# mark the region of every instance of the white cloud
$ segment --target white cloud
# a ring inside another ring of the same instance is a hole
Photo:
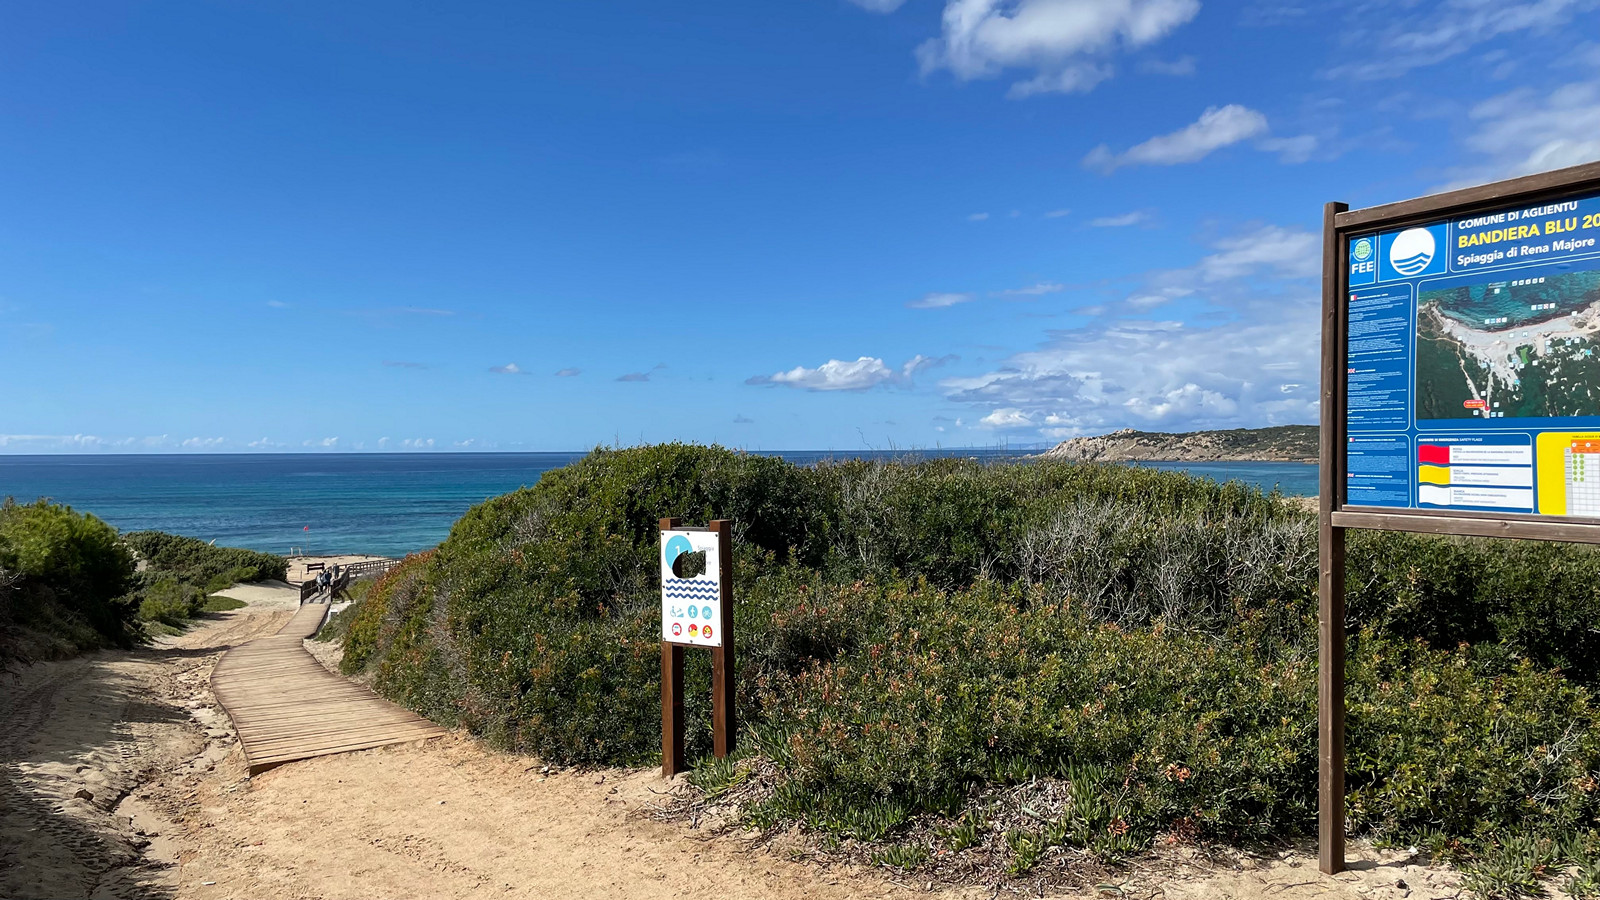
[[[1195,75],[1196,70],[1196,59],[1192,56],[1184,56],[1174,60],[1149,59],[1140,63],[1139,70],[1144,73],[1184,77]]]
[[[1173,286],[1154,290],[1150,292],[1131,295],[1124,300],[1123,304],[1131,309],[1143,311],[1153,308],[1194,293],[1192,289]]]
[[[1596,0],[1450,0],[1429,4],[1415,2],[1400,4],[1384,0],[1355,5],[1349,13],[1357,25],[1345,38],[1345,44],[1366,50],[1365,58],[1335,67],[1328,72],[1329,76],[1368,80],[1398,77],[1413,69],[1442,62],[1502,35],[1523,32],[1551,36],[1582,14],[1600,7]],[[1377,28],[1367,27],[1372,23],[1383,23]]]
[[[1099,217],[1091,220],[1090,225],[1097,228],[1114,227],[1125,227],[1143,223],[1149,220],[1150,216],[1147,211],[1132,211],[1132,212],[1111,216]]]
[[[401,440],[401,446],[410,449],[430,449],[434,447],[435,443],[434,439],[430,438],[410,438]]]
[[[964,303],[970,302],[975,299],[975,295],[970,293],[936,292],[926,294],[920,299],[908,302],[906,307],[916,309],[931,309],[946,308]]]
[[[995,296],[1041,296],[1047,294],[1061,292],[1066,288],[1064,284],[1050,282],[1040,282],[1027,287],[1003,290],[995,292]]]
[[[326,437],[319,440],[305,440],[302,446],[311,447],[317,447],[332,448],[337,446],[339,442],[339,437]]]
[[[1486,100],[1470,110],[1470,118],[1478,130],[1464,141],[1467,148],[1483,156],[1484,162],[1456,173],[1458,185],[1542,172],[1600,159],[1600,81],[1568,83],[1546,92],[1524,87]]]
[[[979,420],[979,426],[999,430],[1005,430],[1034,427],[1034,423],[1029,415],[1016,408],[1007,407],[996,409]]]
[[[1247,234],[1218,240],[1215,245],[1219,251],[1203,258],[1197,268],[1203,280],[1213,282],[1238,278],[1267,270],[1278,276],[1291,278],[1312,277],[1320,271],[1320,239],[1309,232],[1275,226],[1266,226]]]
[[[1192,416],[1199,415],[1208,415],[1225,418],[1233,416],[1238,410],[1238,404],[1236,400],[1218,391],[1204,389],[1191,382],[1153,398],[1131,397],[1124,405],[1132,413],[1148,420],[1162,420],[1176,413]]]
[[[108,442],[97,436],[83,434],[67,435],[9,434],[0,434],[0,448],[39,449],[64,448],[69,449],[93,449],[104,445]]]
[[[508,364],[489,367],[488,372],[499,374],[523,374],[523,370],[518,367],[516,363],[506,363]]]
[[[947,400],[983,410],[983,426],[1031,432],[1054,439],[1130,426],[1166,430],[1315,422],[1318,391],[1302,387],[1317,384],[1320,299],[1313,280],[1318,264],[1316,237],[1300,230],[1266,225],[1244,234],[1214,241],[1211,251],[1188,268],[1145,273],[1144,284],[1120,303],[1077,311],[1093,317],[1082,326],[1051,331],[1037,349],[1009,356],[985,373],[943,379],[939,384]],[[1161,321],[1144,318],[1155,308],[1173,309]],[[1169,305],[1180,298],[1187,302],[1182,311]]]
[[[266,306],[273,308],[287,308],[291,305],[281,300],[270,300],[266,302]]]
[[[782,385],[816,392],[831,391],[864,391],[883,385],[909,385],[913,376],[921,370],[938,366],[957,358],[953,356],[933,358],[918,354],[903,364],[898,371],[889,367],[882,358],[863,356],[854,361],[830,360],[815,368],[798,366],[790,370],[769,375],[753,376],[745,381],[752,385]]]
[[[573,367],[559,369],[554,374],[558,377],[574,377],[581,374],[581,369]]]
[[[1102,143],[1082,160],[1085,167],[1107,174],[1121,167],[1136,165],[1173,165],[1198,161],[1216,150],[1266,134],[1268,130],[1267,118],[1258,111],[1236,104],[1207,108],[1196,122],[1168,134],[1153,137],[1118,154]]]
[[[854,361],[830,360],[815,368],[798,367],[768,376],[757,376],[750,379],[746,383],[786,385],[813,391],[863,391],[894,380],[897,374],[887,366],[881,358],[863,356]]]
[[[896,11],[906,0],[849,0],[855,5],[872,12],[887,14]]]
[[[935,358],[917,354],[901,366],[901,378],[908,383],[915,374],[924,369],[937,367],[960,359],[956,355],[952,354]]]
[[[979,222],[988,220],[990,216],[989,212],[980,212],[978,213],[974,213],[967,216],[968,221]]]
[[[1063,209],[1052,210],[1043,214],[1045,218],[1058,218],[1067,216],[1071,213],[1070,209],[1063,208]]]
[[[1308,161],[1321,143],[1315,135],[1306,134],[1292,137],[1271,137],[1260,140],[1256,146],[1263,151],[1278,153],[1280,161],[1287,164],[1296,164]]]
[[[1086,92],[1113,74],[1109,60],[1116,51],[1151,45],[1194,18],[1200,7],[1199,0],[947,0],[943,13],[941,36],[918,47],[917,54],[923,74],[944,69],[963,81],[996,76],[1008,68],[1033,72],[1032,77],[1013,83],[1009,95],[1020,98],[1043,92]]]

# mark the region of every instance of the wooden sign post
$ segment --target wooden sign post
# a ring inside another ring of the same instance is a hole
[[[1589,362],[1600,355],[1600,298],[1591,287],[1600,277],[1600,162],[1356,211],[1332,202],[1324,209],[1319,535],[1319,866],[1330,875],[1345,868],[1345,528],[1600,543],[1600,381]]]
[[[661,540],[660,555],[662,583],[662,773],[667,779],[686,769],[684,746],[684,653],[686,647],[708,647],[712,654],[712,706],[714,755],[721,759],[734,751],[736,728],[735,699],[736,695],[732,552],[732,520],[713,520],[704,528],[684,527],[680,518],[660,519]],[[685,554],[705,553],[705,571],[693,575],[683,566]]]

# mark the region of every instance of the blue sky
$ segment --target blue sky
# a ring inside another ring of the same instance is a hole
[[[1600,157],[1600,1],[1262,3],[1203,0],[843,0],[778,3],[81,3],[53,0],[0,7],[0,453],[574,448],[683,439],[762,449],[1026,444],[1126,427],[1169,430],[1315,422],[1320,210],[1328,199],[1364,206]]]

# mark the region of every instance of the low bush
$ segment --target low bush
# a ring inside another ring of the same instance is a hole
[[[9,499],[0,504],[0,666],[36,656],[61,656],[105,646],[128,646],[138,637],[137,600],[126,597],[134,582],[135,560],[121,543],[115,530],[94,517],[42,500],[29,504],[18,504]]]
[[[248,605],[244,601],[222,596],[208,596],[201,607],[201,612],[223,612],[243,608]]]
[[[224,576],[234,576],[224,587],[240,581],[283,580],[287,572],[287,559],[277,555],[235,548],[217,547],[203,540],[155,531],[142,531],[125,534],[122,539],[153,570],[187,583],[205,586]]]
[[[140,617],[147,621],[159,622],[171,627],[179,627],[203,611],[207,596],[198,588],[169,577],[147,585],[140,592]]]
[[[1149,469],[1042,462],[985,466],[969,461],[850,462],[806,468],[714,448],[675,445],[598,452],[528,488],[474,507],[434,554],[412,557],[389,572],[348,615],[344,668],[371,674],[379,691],[437,720],[562,763],[645,764],[659,753],[658,517],[734,518],[740,715],[746,748],[771,764],[750,816],[758,825],[796,822],[833,836],[887,841],[929,819],[958,835],[988,790],[1033,779],[1063,785],[1062,817],[1004,842],[1020,872],[1052,846],[1071,844],[1117,859],[1165,834],[1179,838],[1240,840],[1307,832],[1314,825],[1315,761],[1315,519],[1272,494]],[[1590,687],[1600,665],[1591,629],[1600,605],[1600,553],[1568,545],[1528,546],[1388,534],[1355,536],[1349,552],[1349,814],[1359,832],[1394,840],[1437,840],[1488,852],[1498,832],[1571,837],[1594,829],[1600,738]],[[690,653],[686,670],[690,753],[709,753],[709,655]],[[884,864],[915,867],[922,857],[911,846],[878,848]],[[716,768],[699,780],[716,785],[740,776]]]
[[[244,604],[211,595],[239,583],[284,579],[287,572],[287,560],[281,556],[236,548],[218,547],[198,539],[154,531],[143,531],[126,534],[123,539],[145,564],[137,579],[134,594],[138,601],[140,618],[148,622],[158,622],[170,629],[180,628],[188,621],[203,613],[237,608]]]

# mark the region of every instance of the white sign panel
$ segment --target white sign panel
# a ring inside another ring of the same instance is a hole
[[[662,640],[672,643],[719,648],[723,642],[723,627],[718,536],[714,531],[661,531],[662,627]],[[705,571],[701,574],[686,578],[679,577],[672,566],[682,554],[701,551],[706,553]]]

